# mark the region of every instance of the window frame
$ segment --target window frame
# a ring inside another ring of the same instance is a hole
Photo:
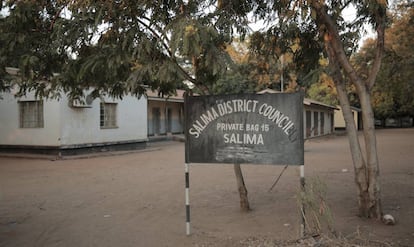
[[[19,107],[19,128],[25,128],[23,129],[34,128],[38,129],[40,128],[44,128],[44,105],[43,100],[26,100],[22,101],[18,101]]]
[[[100,105],[100,119],[99,124],[101,129],[111,129],[118,128],[117,121],[117,108],[118,103],[106,102],[101,102]]]

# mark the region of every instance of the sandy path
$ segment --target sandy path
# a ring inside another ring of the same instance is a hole
[[[298,167],[289,167],[272,192],[268,190],[284,167],[246,165],[242,166],[249,193],[249,198],[253,211],[247,214],[240,212],[235,180],[232,165],[190,165],[191,184],[192,236],[185,237],[184,184],[184,144],[177,142],[152,143],[154,150],[115,156],[53,161],[36,159],[0,158],[0,246],[235,246],[239,246],[246,239],[256,237],[279,239],[290,239],[298,237],[299,217],[296,196],[299,183]],[[385,226],[374,221],[360,219],[355,216],[357,212],[351,160],[346,136],[337,136],[307,141],[305,145],[305,164],[307,177],[318,177],[328,185],[327,201],[333,211],[335,228],[345,235],[355,233],[358,229],[365,236],[406,246],[413,246],[414,240],[414,129],[378,130],[378,145],[380,152],[384,212],[393,214],[399,220],[396,226]]]

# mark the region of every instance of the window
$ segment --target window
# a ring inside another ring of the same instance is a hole
[[[100,106],[100,127],[103,128],[117,128],[116,115],[116,113],[117,103],[101,103]]]
[[[19,101],[20,123],[20,128],[42,128],[44,127],[43,106],[43,101],[38,100],[36,101]]]

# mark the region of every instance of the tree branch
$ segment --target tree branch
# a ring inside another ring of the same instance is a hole
[[[153,35],[161,44],[164,48],[172,62],[176,65],[177,68],[185,78],[195,84],[196,82],[196,80],[189,75],[188,72],[183,69],[178,63],[174,55],[171,51],[169,46],[164,41],[162,37],[150,26],[146,23],[141,20],[137,19],[137,21],[153,34]]]
[[[342,67],[351,80],[357,88],[362,86],[364,84],[360,77],[357,74],[346,55],[343,45],[339,36],[338,31],[334,22],[328,14],[326,10],[326,6],[318,1],[312,1],[312,6],[318,14],[317,15],[320,27],[322,26],[326,28],[325,37],[333,48],[336,54],[336,56]],[[369,90],[374,86],[375,80],[380,68],[384,47],[384,43],[385,17],[382,13],[378,12],[376,13],[377,33],[377,41],[376,54],[373,66],[371,70],[368,78],[365,84],[367,88]]]
[[[345,2],[340,10],[341,13],[346,7],[349,7],[347,6],[353,2],[353,0],[347,0],[349,1]]]
[[[51,23],[49,27],[49,32],[53,31],[54,25],[56,21],[59,17],[61,12],[69,5],[67,4],[65,5],[63,5],[56,13],[54,17],[51,21]]]
[[[380,14],[382,13],[376,13],[377,29],[376,27],[377,37],[377,43],[375,57],[373,65],[371,69],[366,83],[369,90],[371,90],[375,83],[375,80],[379,71],[381,66],[382,58],[384,51],[385,27],[386,17],[382,15]]]
[[[332,47],[336,57],[341,66],[354,84],[358,89],[363,85],[362,81],[355,71],[346,55],[344,48],[337,29],[336,25],[332,19],[328,14],[326,10],[326,6],[318,1],[311,1],[312,6],[317,13],[317,18],[316,22],[320,29],[325,28],[325,30],[320,30],[323,34],[325,43],[329,43]]]
[[[161,40],[165,40],[164,39],[168,42],[169,42],[169,40],[165,33],[165,32],[160,31],[163,29],[161,28],[157,25],[154,22],[154,25],[159,33],[161,33],[161,35],[158,34],[158,36]],[[151,23],[151,19],[147,17],[143,16],[141,17],[146,20],[150,23]],[[148,28],[150,28],[149,24],[148,26],[147,24]],[[142,23],[141,21],[140,23]]]

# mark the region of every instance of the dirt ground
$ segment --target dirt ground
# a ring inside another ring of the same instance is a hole
[[[299,167],[288,167],[273,190],[268,191],[283,169],[283,166],[242,165],[252,210],[249,214],[241,212],[234,173],[232,165],[191,164],[190,169],[191,236],[185,236],[184,175],[184,144],[180,142],[151,142],[149,150],[119,155],[77,159],[55,160],[0,157],[0,246],[270,246],[278,240],[298,239],[300,219],[296,196],[299,188]],[[353,169],[346,136],[334,136],[305,141],[305,171],[307,179],[317,177],[327,185],[326,201],[332,211],[334,228],[343,236],[355,236],[384,243],[384,246],[414,246],[414,129],[377,130],[377,138],[381,171],[383,213],[390,213],[397,219],[397,225],[387,226],[374,220],[357,218],[356,189],[354,184]]]

